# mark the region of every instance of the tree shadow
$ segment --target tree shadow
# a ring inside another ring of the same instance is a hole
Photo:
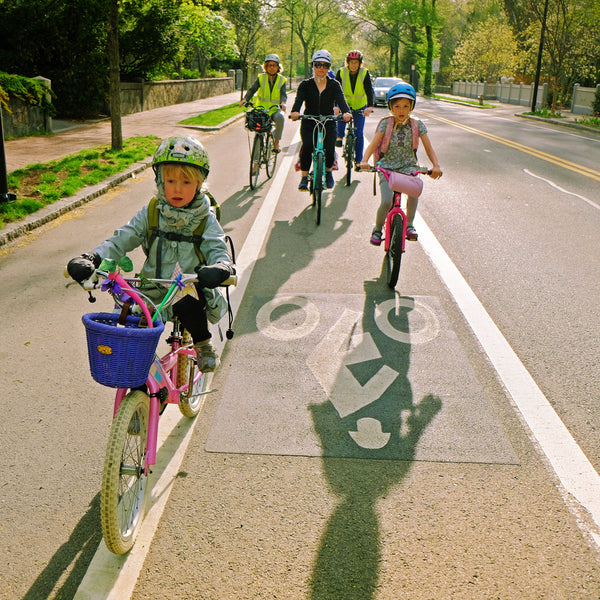
[[[73,598],[87,571],[101,541],[102,535],[100,524],[100,492],[92,500],[88,510],[71,533],[70,537],[54,554],[44,569],[36,579],[23,597],[23,600],[42,600],[52,598]],[[68,571],[68,574],[58,589],[54,588],[61,581]]]
[[[374,597],[378,583],[381,558],[380,529],[376,503],[393,487],[401,483],[410,470],[418,443],[423,433],[441,408],[441,399],[429,394],[415,404],[408,375],[411,346],[386,336],[378,327],[375,320],[375,307],[383,301],[396,297],[396,293],[390,290],[380,281],[365,281],[365,298],[362,319],[362,334],[370,336],[381,356],[354,364],[351,354],[342,369],[349,368],[356,380],[364,387],[384,366],[397,372],[396,379],[377,397],[357,411],[342,417],[330,400],[311,407],[313,422],[323,449],[323,471],[333,491],[341,500],[329,519],[318,550],[310,583],[312,600],[368,600]],[[400,305],[388,319],[398,331],[408,333],[410,308]]]

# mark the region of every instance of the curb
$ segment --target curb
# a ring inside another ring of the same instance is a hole
[[[18,222],[7,224],[0,232],[0,249],[12,241],[80,206],[102,195],[124,181],[147,169],[151,164],[151,159],[131,165],[126,171],[115,175],[98,184],[84,188],[77,194],[60,200],[26,217]]]
[[[528,115],[516,112],[514,116],[527,119],[539,121],[541,122],[554,124],[575,129],[598,133],[600,134],[600,129],[595,128],[568,121],[564,121],[556,119],[541,117],[534,115]]]

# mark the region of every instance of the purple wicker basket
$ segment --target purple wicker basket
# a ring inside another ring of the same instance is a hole
[[[82,317],[86,332],[90,367],[92,376],[98,383],[115,388],[134,388],[143,385],[147,378],[164,325],[161,321],[154,322],[154,328],[139,328],[140,317],[127,316],[125,327],[117,325],[119,315],[112,313],[89,313]]]

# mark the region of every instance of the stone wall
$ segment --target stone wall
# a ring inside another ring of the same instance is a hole
[[[18,99],[11,98],[7,101],[10,112],[2,108],[2,121],[4,136],[6,138],[21,137],[37,133],[45,133],[48,120],[40,107],[28,104]]]
[[[223,78],[198,79],[190,80],[170,80],[153,82],[121,83],[121,114],[125,115],[196,100],[228,93],[235,91],[234,79],[230,77]]]

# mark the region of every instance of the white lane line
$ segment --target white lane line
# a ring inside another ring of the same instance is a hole
[[[134,546],[128,554],[121,556],[111,554],[102,540],[75,595],[73,600],[124,600],[131,597],[171,491],[173,483],[178,473],[197,422],[201,417],[192,420],[181,416],[175,407],[170,407],[161,418],[159,430],[159,449],[152,477],[157,478],[150,492],[146,516],[141,526]],[[231,301],[235,312],[241,301],[269,230],[287,175],[295,156],[299,135],[298,129],[277,171],[250,232],[237,259],[238,286],[231,292]],[[215,342],[221,352],[224,345]]]
[[[553,187],[559,191],[568,195],[571,195],[580,199],[587,203],[594,208],[600,210],[600,206],[587,198],[578,194],[569,191],[562,188],[550,180],[542,177],[533,173],[527,169],[523,169],[524,172],[529,175],[544,182]]]
[[[570,433],[476,296],[422,218],[417,213],[416,222],[420,241],[481,344],[544,454],[547,458],[564,488],[589,514],[598,530],[588,532],[600,547],[600,477]]]

